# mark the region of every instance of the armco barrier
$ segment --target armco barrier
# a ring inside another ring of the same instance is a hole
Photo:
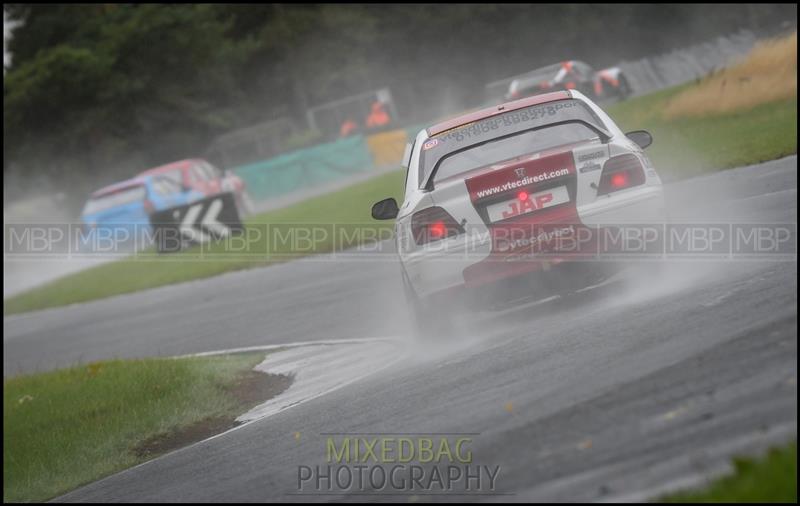
[[[618,64],[627,78],[634,95],[647,94],[668,87],[684,83],[704,76],[712,71],[720,69],[732,63],[738,58],[744,56],[754,47],[758,40],[755,34],[745,29],[737,33],[687,47],[676,49],[670,52],[634,61],[623,61]]]
[[[317,186],[372,169],[374,161],[362,135],[356,135],[332,142],[288,153],[263,161],[250,164],[233,169],[235,173],[243,179],[251,197],[257,200],[267,200],[300,190]]]

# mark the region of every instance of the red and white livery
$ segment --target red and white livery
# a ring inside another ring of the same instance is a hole
[[[444,301],[497,292],[514,281],[564,263],[591,258],[597,251],[597,235],[603,226],[663,219],[664,207],[661,182],[643,149],[653,140],[645,130],[624,134],[604,111],[576,89],[533,96],[457,117],[422,130],[408,149],[405,164],[408,168],[404,202],[399,206],[392,198],[375,203],[372,212],[374,219],[396,219],[397,250],[402,267],[403,280],[410,305],[420,322],[443,317]]]
[[[239,215],[244,216],[252,214],[254,207],[244,183],[241,178],[230,171],[223,172],[207,161],[202,159],[185,159],[143,171],[137,176],[157,175],[171,179],[185,189],[198,191],[205,196],[210,196],[222,193],[233,193]]]

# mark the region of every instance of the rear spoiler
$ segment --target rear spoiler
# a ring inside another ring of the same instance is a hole
[[[608,131],[601,127],[580,119],[569,119],[561,121],[550,123],[532,128],[523,130],[502,136],[493,138],[479,143],[469,145],[455,151],[449,153],[437,161],[436,165],[428,176],[422,189],[429,191],[433,190],[433,179],[443,159],[457,153],[501,139],[508,138],[528,132],[566,124],[580,124],[597,133],[603,143],[608,142],[612,136]]]

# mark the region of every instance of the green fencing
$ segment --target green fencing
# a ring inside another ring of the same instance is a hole
[[[265,200],[291,193],[295,191],[314,187],[352,175],[365,172],[372,168],[372,158],[363,135],[355,135],[332,142],[283,154],[270,159],[235,168],[233,171],[244,180],[251,197],[257,200]]]
[[[339,140],[283,154],[273,158],[237,167],[232,170],[243,179],[252,198],[258,200],[267,200],[300,190],[314,187],[373,169],[373,158],[364,135],[354,135]],[[425,125],[404,128],[411,142],[422,127]]]

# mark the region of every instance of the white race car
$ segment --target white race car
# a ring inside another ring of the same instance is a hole
[[[643,149],[653,141],[649,133],[641,130],[624,134],[604,111],[577,90],[566,90],[528,97],[457,117],[420,131],[406,152],[407,173],[404,202],[399,208],[395,199],[384,199],[371,208],[374,219],[396,219],[395,232],[404,285],[410,308],[420,328],[441,330],[453,308],[471,304],[487,307],[504,298],[502,294],[534,288],[546,271],[549,279],[564,270],[561,264],[574,265],[596,257],[600,232],[621,223],[663,221],[664,205],[661,182]]]

